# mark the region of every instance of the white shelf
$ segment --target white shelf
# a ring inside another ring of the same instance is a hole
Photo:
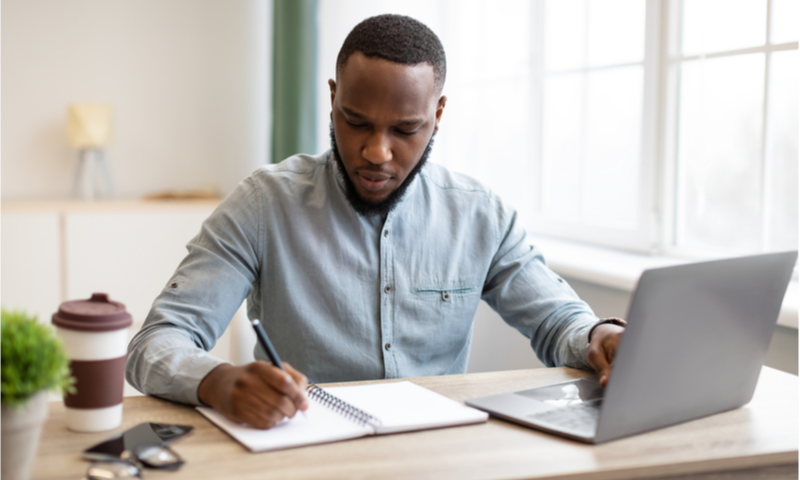
[[[217,199],[201,200],[154,200],[132,199],[106,200],[85,201],[72,199],[41,199],[39,200],[3,200],[0,206],[2,213],[44,213],[51,212],[55,213],[72,212],[126,212],[135,211],[139,212],[158,211],[206,211],[213,210],[221,201]]]

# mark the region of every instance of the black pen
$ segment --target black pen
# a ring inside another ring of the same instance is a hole
[[[285,372],[286,371],[277,353],[258,319],[253,319],[251,323],[255,331],[257,339],[269,358],[273,365]],[[301,411],[305,418],[305,412]]]

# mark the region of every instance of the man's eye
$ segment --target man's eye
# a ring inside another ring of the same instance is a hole
[[[351,127],[356,128],[363,128],[367,125],[356,123],[354,123],[348,120],[347,122]]]
[[[407,136],[409,136],[414,134],[418,131],[417,130],[407,131],[403,131],[405,130],[398,129],[397,132],[402,135]]]

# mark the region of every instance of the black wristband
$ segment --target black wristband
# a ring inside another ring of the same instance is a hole
[[[588,334],[588,343],[592,342],[591,341],[592,335],[595,329],[599,326],[605,324],[611,324],[619,326],[624,328],[628,323],[624,320],[619,318],[613,317],[601,319],[594,325],[593,325]]]

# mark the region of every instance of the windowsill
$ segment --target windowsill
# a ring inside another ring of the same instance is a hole
[[[560,275],[627,292],[633,292],[641,274],[645,269],[688,263],[694,260],[680,258],[639,254],[542,237],[532,237],[532,243],[541,249],[549,266]],[[789,285],[777,323],[783,326],[798,329],[798,308],[799,300],[797,280],[793,280]]]

